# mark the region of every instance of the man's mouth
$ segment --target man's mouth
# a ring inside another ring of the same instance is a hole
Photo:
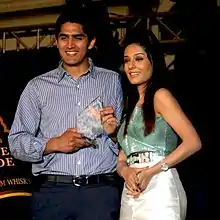
[[[72,56],[76,55],[78,52],[76,51],[66,51],[66,54]]]

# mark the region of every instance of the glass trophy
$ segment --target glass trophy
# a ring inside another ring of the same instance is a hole
[[[99,97],[94,100],[81,112],[80,113],[77,120],[77,128],[78,130],[89,143],[96,145],[96,138],[98,137],[104,132],[102,122],[101,124],[101,120],[100,109],[103,107],[100,97]]]

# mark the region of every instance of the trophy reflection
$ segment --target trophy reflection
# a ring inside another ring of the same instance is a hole
[[[80,133],[82,133],[83,136],[87,141],[88,142],[96,147],[98,146],[97,142],[97,138],[104,132],[103,126],[101,122],[101,119],[100,110],[102,107],[102,103],[100,99],[100,97],[98,97],[87,106],[79,115],[77,121],[77,128]]]

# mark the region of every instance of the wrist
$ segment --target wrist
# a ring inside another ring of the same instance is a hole
[[[148,174],[149,175],[152,177],[157,174],[161,172],[160,164],[158,167],[158,164],[155,165],[147,169],[146,171]]]
[[[169,165],[163,160],[162,160],[156,164],[148,169],[148,171],[152,176],[161,172],[165,172],[169,169]]]
[[[130,168],[126,165],[124,165],[121,170],[120,175],[121,177],[125,179],[126,177],[127,170]]]
[[[44,151],[44,154],[48,154],[58,152],[59,146],[58,141],[59,143],[59,137],[54,137],[52,138],[47,142],[46,147]]]
[[[161,171],[166,172],[169,168],[169,166],[163,159],[160,163],[160,167]]]

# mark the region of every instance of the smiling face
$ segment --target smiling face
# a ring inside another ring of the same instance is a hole
[[[88,49],[90,49],[94,46],[95,40],[94,38],[91,42],[89,42],[88,37],[84,32],[81,24],[68,22],[63,24],[62,24],[60,32],[57,39],[57,47],[59,51],[61,57],[64,63],[64,68],[72,67],[82,65],[88,65],[88,60],[87,55]]]
[[[138,86],[139,87],[144,87],[147,85],[147,81],[151,78],[152,74],[152,65],[148,58],[147,54],[143,48],[143,47],[137,44],[130,44],[125,48],[124,55],[124,70],[130,83]]]

